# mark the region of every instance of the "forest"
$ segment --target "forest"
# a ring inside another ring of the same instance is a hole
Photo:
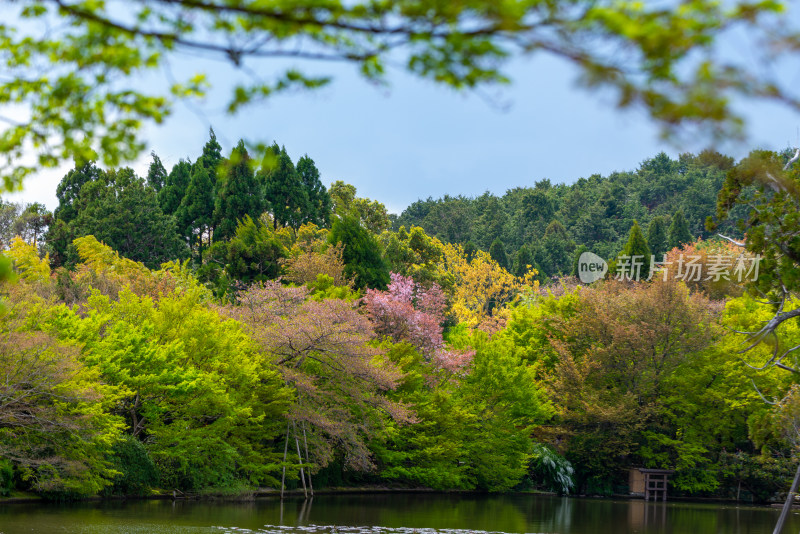
[[[167,170],[155,152],[145,178],[128,168],[102,168],[90,162],[68,171],[57,188],[58,208],[3,202],[0,208],[0,239],[11,274],[2,283],[0,338],[0,495],[26,493],[57,499],[179,491],[194,494],[244,494],[260,488],[369,486],[597,495],[627,494],[630,467],[674,469],[670,492],[678,495],[766,502],[787,489],[796,465],[798,401],[794,353],[800,342],[794,301],[763,298],[798,285],[796,217],[800,169],[786,153],[755,151],[740,161],[709,150],[672,159],[662,152],[633,170],[556,185],[545,179],[495,195],[418,200],[397,216],[341,180],[326,187],[312,157],[293,158],[276,142],[256,161],[241,142],[225,155],[212,129],[202,151]],[[761,258],[761,273],[748,285],[724,275],[682,280],[678,267],[687,255],[709,270],[723,258],[738,258],[746,251]],[[605,279],[589,285],[577,282],[578,257],[589,250],[609,262]],[[625,257],[657,258],[664,274],[634,281],[620,275]],[[770,188],[755,177],[763,170],[783,181]]]

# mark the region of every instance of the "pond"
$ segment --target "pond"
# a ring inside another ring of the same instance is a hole
[[[742,534],[771,533],[779,514],[778,508],[673,502],[661,503],[626,500],[564,498],[531,495],[399,494],[369,495],[318,495],[313,500],[289,499],[282,504],[276,499],[261,499],[245,502],[189,501],[142,501],[60,504],[0,504],[0,534],[40,533],[135,534],[293,534],[297,533],[320,534],[479,534],[483,532],[585,534],[653,534],[658,533],[681,534],[711,533]],[[800,513],[792,511],[784,532],[798,532],[800,528]]]

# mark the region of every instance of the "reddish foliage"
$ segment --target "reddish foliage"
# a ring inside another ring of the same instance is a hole
[[[388,287],[387,291],[367,290],[364,302],[377,334],[391,338],[396,342],[406,341],[415,346],[419,351],[440,368],[454,372],[463,370],[471,361],[474,352],[449,350],[445,348],[442,325],[446,302],[445,297],[440,287],[434,283],[428,288],[417,284],[412,278],[391,272],[391,282]]]

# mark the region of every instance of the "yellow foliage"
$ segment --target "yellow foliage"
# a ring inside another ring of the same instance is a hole
[[[452,296],[452,312],[460,323],[464,323],[472,328],[489,326],[493,323],[502,322],[507,318],[509,304],[526,288],[538,289],[538,282],[532,279],[537,273],[532,269],[522,277],[516,277],[503,268],[484,251],[478,251],[470,261],[460,245],[446,244],[442,246],[443,258],[439,265],[440,271],[447,272],[453,277]]]
[[[296,240],[293,244],[292,249],[292,255],[296,255],[302,252],[323,252],[327,245],[328,233],[327,229],[319,227],[312,223],[304,223],[297,231],[296,236]]]
[[[44,258],[40,258],[38,251],[35,245],[26,242],[18,236],[12,240],[10,250],[6,253],[13,261],[15,270],[24,281],[31,282],[49,283],[51,272],[49,264],[49,255],[45,254]]]

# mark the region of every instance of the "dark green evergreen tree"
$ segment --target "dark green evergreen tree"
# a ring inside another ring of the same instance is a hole
[[[500,239],[495,239],[491,244],[489,251],[490,256],[493,260],[497,262],[499,266],[507,270],[509,269],[508,261],[508,257],[503,243]]]
[[[105,173],[96,166],[95,162],[89,162],[68,172],[62,179],[56,189],[56,194],[59,204],[53,214],[55,219],[68,223],[72,221],[77,215],[78,207],[75,205],[78,198],[84,185],[89,182],[95,181],[104,177]]]
[[[177,210],[180,206],[191,178],[192,169],[192,165],[190,161],[181,159],[172,169],[167,178],[164,186],[158,193],[158,201],[163,212],[168,215],[174,215]]]
[[[495,239],[502,238],[507,215],[502,204],[497,197],[487,192],[476,200],[480,207],[482,212],[475,223],[474,237],[478,244],[483,250],[487,250]]]
[[[616,265],[617,269],[622,268],[625,272],[628,279],[645,280],[649,277],[651,253],[646,240],[637,221],[634,221],[629,233],[627,242],[616,261]],[[621,263],[624,259],[625,263]],[[639,265],[638,269],[635,265]],[[621,258],[624,256],[628,258]]]
[[[197,252],[197,258],[202,257],[204,242],[208,239],[213,218],[214,206],[214,186],[202,158],[195,164],[189,184],[180,206],[175,214],[176,221],[179,231],[186,239],[193,251]]]
[[[303,218],[303,222],[310,222],[321,227],[329,227],[332,213],[332,203],[330,195],[321,181],[320,177],[320,173],[312,159],[306,155],[298,160],[296,169],[307,196],[307,203],[305,213]]]
[[[362,227],[357,219],[351,215],[335,219],[329,234],[329,242],[333,244],[344,243],[343,259],[345,266],[345,276],[354,278],[356,288],[370,288],[385,289],[390,280],[389,271],[382,257],[380,246],[375,237]]]
[[[668,241],[667,238],[667,221],[670,220],[662,217],[654,217],[651,221],[648,227],[647,243],[650,250],[651,254],[655,256],[656,261],[662,261],[663,257],[667,250]]]
[[[153,188],[156,192],[160,192],[162,188],[166,185],[168,175],[160,159],[154,151],[151,151],[152,160],[149,166],[148,173],[146,179],[148,185]]]
[[[476,254],[478,250],[477,246],[471,241],[467,241],[463,246],[463,250],[464,254],[468,261],[472,261]]]
[[[265,226],[261,220],[255,221],[246,215],[238,224],[234,237],[229,240],[215,242],[204,254],[204,263],[198,271],[199,278],[213,287],[216,293],[221,296],[231,291],[237,283],[251,284],[277,278],[281,271],[281,260],[288,256],[288,252],[271,228]]]
[[[217,241],[234,237],[239,220],[243,220],[245,216],[250,216],[253,220],[258,219],[264,210],[263,192],[255,176],[251,163],[251,159],[245,147],[244,142],[240,141],[232,152],[224,175],[218,177],[217,192],[215,200],[213,241]]]
[[[224,160],[222,156],[222,147],[218,142],[213,128],[209,128],[209,139],[204,146],[201,158],[202,160],[202,164],[207,171],[212,184],[216,184],[218,171],[223,164]]]
[[[541,267],[543,276],[550,277],[571,273],[572,268],[572,255],[575,248],[575,244],[570,237],[567,231],[559,221],[555,220],[550,222],[546,229],[545,234],[540,244],[535,250],[534,255],[537,264]]]
[[[63,251],[63,264],[73,265],[78,259],[71,241],[78,237],[93,235],[99,240],[110,246],[122,256],[142,263],[151,268],[159,268],[163,262],[186,258],[187,248],[180,238],[173,217],[165,215],[159,205],[155,191],[150,187],[129,168],[104,172],[99,178],[84,184],[75,202],[80,208],[72,220],[62,226],[68,244]]]
[[[305,187],[291,159],[284,148],[279,148],[276,142],[271,148],[271,154],[268,154],[262,167],[261,173],[264,184],[264,194],[267,205],[273,215],[273,221],[275,228],[279,226],[287,226],[296,229],[305,221],[305,215],[309,210],[309,198]]]
[[[585,252],[589,251],[588,247],[584,245],[579,245],[576,249],[573,255],[573,265],[571,275],[577,277],[579,276],[579,260],[581,255]]]
[[[694,239],[689,229],[688,224],[684,216],[683,212],[680,210],[674,213],[668,232],[668,248],[670,249],[683,246],[685,244],[693,243]]]
[[[78,200],[82,189],[85,184],[102,179],[106,173],[97,167],[94,162],[89,162],[68,172],[57,186],[56,193],[59,203],[54,211],[52,223],[49,227],[45,239],[50,254],[51,264],[56,267],[70,263],[69,252],[74,238],[71,223],[77,216],[79,211]]]
[[[529,264],[532,268],[536,268],[534,259],[529,247],[527,245],[523,245],[518,251],[514,260],[512,268],[512,273],[516,276],[523,276],[528,270]]]

